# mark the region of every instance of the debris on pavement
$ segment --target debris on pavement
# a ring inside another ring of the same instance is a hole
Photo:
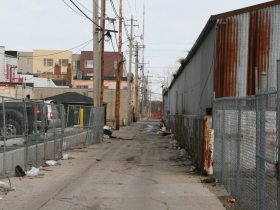
[[[68,154],[64,154],[63,156],[63,160],[68,160],[69,159],[69,155]]]
[[[233,199],[229,199],[227,200],[231,203],[236,203],[236,200],[232,198]]]
[[[26,176],[29,177],[35,177],[39,175],[39,168],[32,167],[31,170],[26,172]]]
[[[196,168],[193,166],[192,166],[189,171],[194,172]]]
[[[53,160],[48,160],[50,161],[46,161],[46,164],[50,166],[53,166],[57,164],[57,162]]]
[[[172,135],[171,133],[161,132],[162,137],[163,136],[167,136]]]
[[[112,131],[111,131],[107,129],[103,129],[103,133],[108,136],[110,137],[112,135]]]
[[[106,125],[103,127],[103,129],[110,130],[112,129],[110,126]]]
[[[26,174],[22,168],[18,165],[15,167],[15,173],[16,177],[24,177]]]
[[[96,159],[96,161],[103,161],[100,159]]]
[[[178,141],[177,140],[173,140],[168,143],[170,144],[174,147],[177,147],[178,145]]]
[[[187,153],[185,149],[181,149],[180,152],[180,156],[182,157],[186,156]]]
[[[2,197],[0,197],[0,200],[2,200]]]

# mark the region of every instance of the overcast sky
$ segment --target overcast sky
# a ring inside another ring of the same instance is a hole
[[[202,0],[198,1],[184,0],[145,0],[145,33],[144,33],[146,49],[145,50],[145,62],[150,62],[145,68],[145,74],[148,70],[154,76],[151,80],[155,80],[155,75],[161,73],[163,68],[171,68],[175,69],[179,66],[178,59],[187,55],[187,50],[190,50],[211,15],[217,14],[265,2],[267,2],[262,0]],[[92,23],[87,19],[79,15],[73,11],[79,12],[69,0],[64,0],[73,10],[70,9],[62,0],[0,0],[0,24],[1,28],[0,39],[0,46],[5,46],[6,50],[25,51],[33,51],[33,49],[66,50],[81,45],[92,38]],[[139,27],[134,27],[134,34],[137,36],[143,35],[143,0],[123,0],[123,13],[126,20],[132,16],[139,21],[133,24],[139,24]],[[92,17],[92,0],[73,0],[88,16]],[[123,50],[124,51],[128,62],[128,45],[126,33],[123,30]],[[106,5],[107,10],[106,13],[111,19],[116,17],[112,9],[111,2],[107,0]],[[84,47],[83,50],[93,50],[92,43],[73,49],[73,53],[80,53],[80,49]],[[153,83],[153,92],[161,93],[161,84]],[[113,51],[112,44],[109,42],[105,44],[105,51]],[[116,9],[119,13],[119,0],[113,0]],[[114,47],[117,52],[116,40],[114,38]],[[113,25],[109,23],[108,28],[113,29]],[[116,30],[118,30],[118,22],[115,23]],[[135,40],[141,41],[138,36]],[[126,24],[131,24],[127,20]],[[130,27],[127,28],[130,33]],[[134,65],[132,68],[134,73]]]

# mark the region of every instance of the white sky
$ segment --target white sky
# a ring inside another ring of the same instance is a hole
[[[161,74],[163,68],[175,68],[179,67],[178,59],[187,55],[186,50],[190,50],[211,15],[222,13],[233,10],[257,4],[267,2],[262,0],[202,0],[198,1],[184,0],[145,0],[146,15],[145,18],[145,63],[150,62],[145,67],[145,74],[148,70],[154,76],[152,80],[156,79],[156,74]],[[0,46],[5,46],[6,50],[25,51],[33,51],[33,49],[66,50],[75,47],[92,39],[92,23],[87,19],[80,16],[73,11],[61,0],[0,0],[0,24],[1,28],[0,39]],[[143,33],[143,0],[123,0],[123,12],[125,20],[130,19],[131,15],[138,20],[139,28],[134,26],[134,33],[138,36]],[[88,16],[92,17],[92,0],[73,0]],[[106,7],[107,9],[106,14],[111,18],[115,18],[110,1],[106,0]],[[161,93],[161,84],[154,82],[152,88],[153,92]],[[128,41],[123,46],[123,50],[126,54],[128,68]],[[114,51],[110,42],[105,44],[105,51]],[[119,13],[119,0],[113,0],[116,9]],[[69,0],[63,0],[75,10],[79,12]],[[92,42],[82,50],[93,50]],[[123,29],[123,42],[127,41],[127,36]],[[80,48],[72,49],[73,53],[79,52]],[[117,49],[116,40],[113,38],[115,51]],[[118,22],[115,25],[117,31],[119,27]],[[140,61],[142,62],[142,53],[140,52]],[[109,24],[110,29],[113,29],[112,24]],[[135,40],[142,41],[137,36]],[[131,27],[127,27],[129,34]],[[134,64],[131,71],[134,73]],[[89,10],[83,8],[80,3]],[[130,24],[127,20],[126,24]]]

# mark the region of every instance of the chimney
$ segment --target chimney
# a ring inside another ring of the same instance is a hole
[[[71,76],[72,78],[71,73],[71,64],[68,64],[67,71],[66,85],[70,87],[71,85]]]
[[[54,74],[57,75],[61,75],[61,66],[60,66],[57,64],[56,63],[54,70]]]

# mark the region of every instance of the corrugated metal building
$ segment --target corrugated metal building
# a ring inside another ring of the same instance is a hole
[[[206,115],[207,108],[212,108],[212,100],[215,92],[215,98],[223,97],[252,95],[256,93],[254,89],[255,84],[254,80],[255,76],[254,68],[257,67],[259,78],[262,71],[267,72],[268,76],[267,87],[276,87],[276,60],[280,58],[280,1],[271,1],[265,3],[233,11],[217,15],[211,16],[199,37],[179,69],[177,74],[172,82],[168,91],[168,97],[164,97],[164,105],[169,104],[169,110],[165,110],[166,115],[168,111],[172,114],[177,114],[198,115],[202,116]],[[260,88],[260,79],[258,85]]]

